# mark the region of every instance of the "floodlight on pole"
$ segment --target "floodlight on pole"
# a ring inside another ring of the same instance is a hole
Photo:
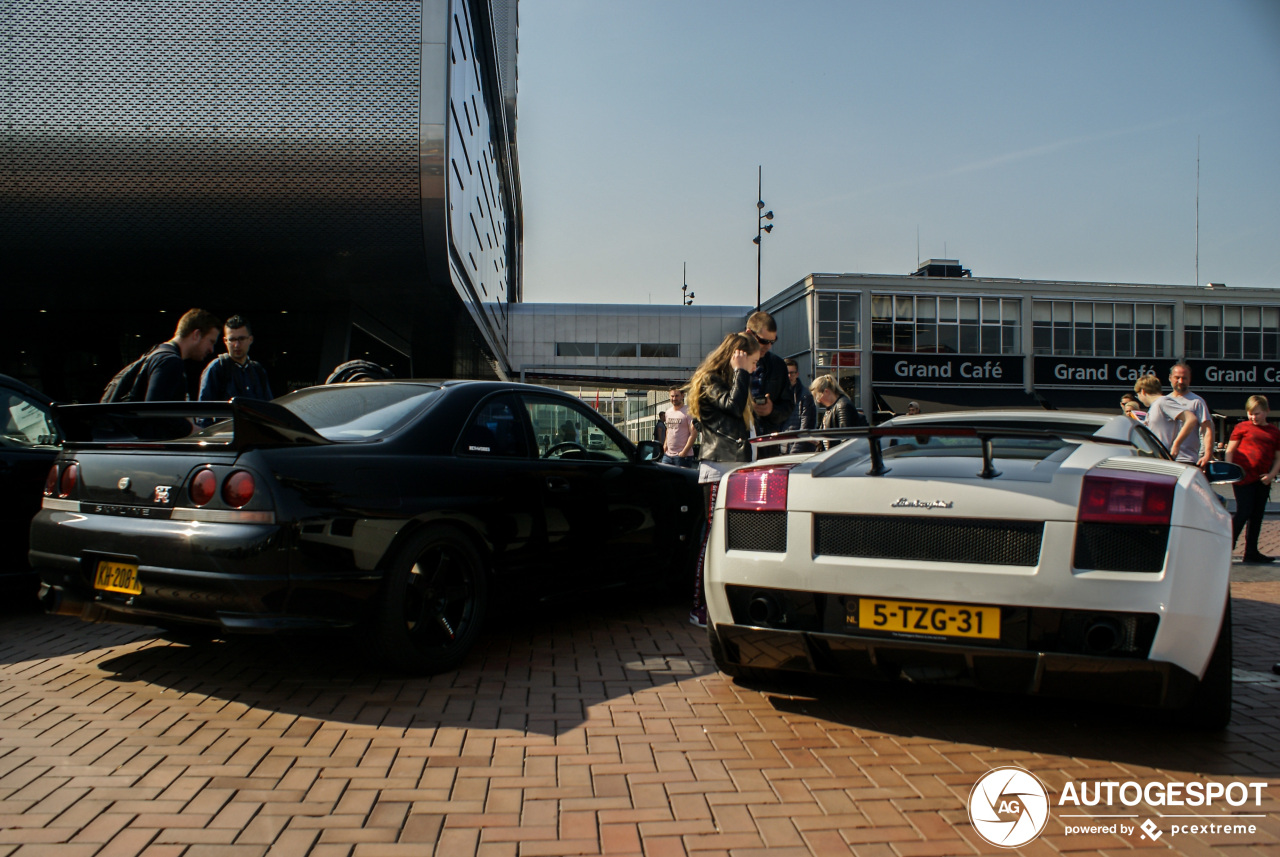
[[[761,250],[763,234],[772,232],[774,224],[770,223],[765,225],[764,221],[772,221],[775,213],[771,210],[764,212],[765,204],[762,198],[762,165],[758,166],[757,236],[752,241],[757,247],[757,298],[756,309],[759,310],[762,302],[761,297],[761,263],[762,259]]]

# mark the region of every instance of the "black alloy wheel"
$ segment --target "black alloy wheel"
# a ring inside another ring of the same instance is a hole
[[[433,674],[457,668],[477,639],[487,610],[488,584],[484,566],[476,549],[460,532],[448,527],[435,526],[418,533],[400,552],[388,574],[372,630],[372,641],[383,659],[397,670],[420,674]]]

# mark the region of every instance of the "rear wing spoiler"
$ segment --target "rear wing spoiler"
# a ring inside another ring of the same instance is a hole
[[[983,478],[993,478],[1001,474],[993,467],[994,452],[993,441],[998,438],[1045,438],[1133,446],[1132,442],[1126,439],[1092,433],[1047,429],[939,426],[921,425],[915,426],[887,426],[802,430],[777,433],[750,439],[752,444],[766,446],[814,440],[845,440],[853,438],[868,438],[872,466],[867,475],[879,476],[889,472],[884,464],[881,443],[881,438],[908,437],[970,437],[979,439],[982,448],[983,468],[979,475]]]
[[[54,405],[54,415],[67,439],[66,448],[167,448],[171,449],[222,448],[237,451],[253,447],[293,445],[320,445],[332,443],[292,412],[280,405],[266,401],[247,398],[235,398],[228,402],[138,402],[95,404]],[[230,420],[229,432],[225,428],[201,438],[175,437],[176,432],[161,431],[153,432],[147,428],[168,423],[181,430],[178,420],[192,420],[209,417],[217,421]],[[145,435],[154,433],[168,436],[161,439],[148,439]]]

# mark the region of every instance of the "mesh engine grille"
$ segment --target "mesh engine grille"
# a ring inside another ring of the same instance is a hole
[[[1023,566],[1034,566],[1038,563],[1043,530],[1043,522],[960,519],[937,520],[917,517],[834,515],[815,515],[815,553],[819,555]]]
[[[1163,569],[1168,542],[1169,527],[1087,522],[1078,525],[1075,549],[1074,566],[1080,569],[1158,573]]]
[[[728,510],[726,520],[727,531],[726,536],[727,549],[772,552],[786,552],[786,513],[781,511],[756,511]]]

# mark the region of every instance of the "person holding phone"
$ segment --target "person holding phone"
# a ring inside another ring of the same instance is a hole
[[[758,310],[748,317],[745,335],[759,345],[761,354],[756,368],[751,375],[751,398],[753,411],[756,419],[756,433],[761,435],[784,431],[796,404],[789,392],[789,380],[785,361],[772,352],[778,338],[776,322],[769,313]],[[766,458],[783,453],[783,448],[779,446],[759,448],[757,458]]]

